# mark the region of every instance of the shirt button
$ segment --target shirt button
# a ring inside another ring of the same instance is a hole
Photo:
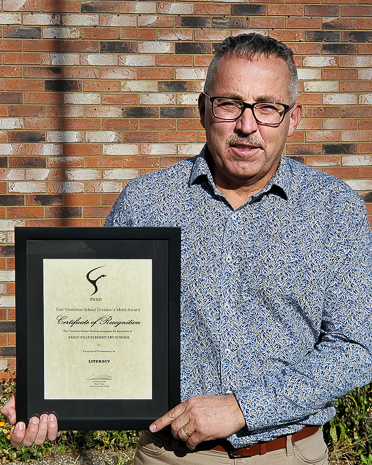
[[[233,394],[233,391],[231,390],[227,390],[225,394],[225,395],[229,395]]]
[[[233,262],[233,257],[231,255],[227,255],[226,258],[226,262],[230,264]]]

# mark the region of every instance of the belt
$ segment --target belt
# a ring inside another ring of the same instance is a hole
[[[211,441],[211,445],[210,449],[227,452],[230,458],[248,457],[258,455],[262,455],[269,452],[285,448],[287,436],[282,436],[272,441],[254,444],[250,446],[237,449],[232,449],[227,441],[221,441],[216,444],[216,441]],[[292,434],[292,443],[309,437],[319,431],[320,426],[306,426],[298,432]],[[202,443],[204,447],[208,443]]]

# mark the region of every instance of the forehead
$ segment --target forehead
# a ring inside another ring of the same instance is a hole
[[[235,57],[225,57],[220,59],[216,66],[213,77],[211,88],[211,92],[213,96],[227,96],[240,98],[244,100],[256,100],[262,98],[274,99],[283,103],[288,103],[289,99],[290,77],[288,68],[286,64],[281,58],[260,56],[250,60],[245,58]]]

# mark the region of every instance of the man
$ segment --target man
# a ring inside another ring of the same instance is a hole
[[[327,450],[320,427],[335,414],[332,402],[354,388],[369,383],[372,368],[371,315],[372,240],[363,201],[342,181],[284,157],[282,153],[286,139],[293,134],[302,117],[302,107],[297,101],[297,74],[291,50],[281,43],[255,33],[225,39],[210,65],[204,91],[199,98],[200,117],[208,141],[199,156],[131,181],[116,202],[106,222],[106,226],[178,226],[182,228],[181,337],[181,403],[153,423],[140,439],[135,464],[233,464],[328,464]],[[37,440],[55,432],[55,419],[48,428],[48,417],[31,430],[15,430],[11,438],[15,442]],[[8,405],[6,413],[12,415],[14,411]]]

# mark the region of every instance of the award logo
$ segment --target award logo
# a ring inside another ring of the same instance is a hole
[[[94,271],[99,269],[105,266],[105,265],[94,268],[87,273],[86,278],[87,279],[89,283],[91,283],[95,290],[94,291],[91,295],[91,296],[95,295],[98,291],[98,287],[97,283],[99,279],[106,277],[108,275],[103,274],[98,277],[95,279],[91,278],[90,274],[94,272]],[[100,300],[102,299],[97,299],[93,298],[90,300]]]

